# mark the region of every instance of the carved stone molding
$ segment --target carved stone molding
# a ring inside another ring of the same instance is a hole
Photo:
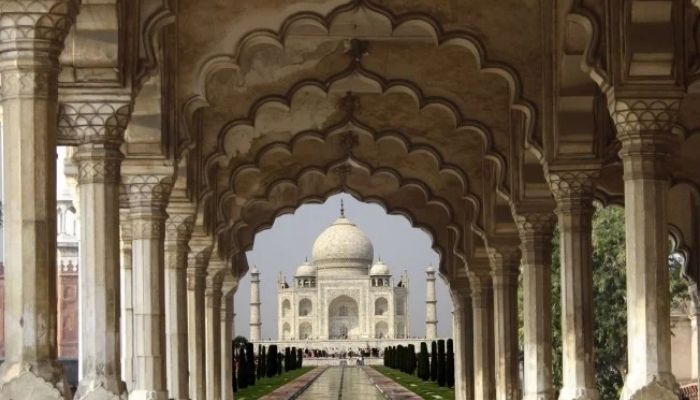
[[[129,201],[132,213],[138,210],[158,210],[164,213],[164,208],[167,204],[172,186],[172,179],[170,176],[158,175],[134,175],[128,177],[127,181],[128,187]]]
[[[206,271],[201,268],[187,268],[187,290],[195,291],[200,290],[204,290],[206,278]]]
[[[2,72],[2,85],[0,88],[0,96],[4,99],[8,99],[20,97],[29,97],[46,98],[50,95],[55,95],[57,90],[55,86],[50,84],[50,79],[56,76],[48,71],[34,70],[7,70]]]
[[[680,99],[670,98],[672,99],[617,99],[610,104],[611,114],[617,130],[618,136],[621,140],[627,135],[645,131],[670,132],[675,127],[680,106]]]
[[[485,296],[492,295],[493,285],[492,279],[488,273],[480,272],[470,272],[467,273],[470,284],[472,302],[474,307],[486,307],[491,305],[484,302]]]
[[[70,143],[90,142],[95,143],[111,143],[120,144],[123,140],[123,135],[129,120],[132,108],[130,99],[113,101],[93,101],[61,102],[59,109],[59,116],[58,127],[59,141]]]
[[[121,180],[120,167],[123,157],[118,148],[110,146],[80,146],[77,153],[74,157],[78,163],[78,184],[100,183],[119,184]]]
[[[132,240],[161,240],[164,236],[164,219],[158,216],[132,215]]]
[[[187,245],[191,237],[194,227],[194,217],[190,215],[176,214],[171,214],[166,222],[166,242],[173,242],[179,245],[183,244]]]
[[[556,227],[557,221],[556,215],[552,212],[515,212],[514,210],[513,215],[519,234],[521,241],[533,239],[540,236],[551,238],[554,228]]]
[[[593,197],[594,183],[599,174],[599,170],[595,169],[574,169],[570,170],[565,170],[549,171],[546,176],[548,182],[557,204],[557,213],[565,212],[566,213],[587,214],[592,213],[593,208],[592,203]]]
[[[120,213],[120,233],[122,245],[125,249],[130,249],[131,245],[133,230],[132,224],[130,219],[128,213]]]
[[[61,46],[64,39],[73,24],[79,8],[80,0],[5,0],[0,3],[0,53],[7,48],[10,42],[33,41],[43,41],[52,42]]]

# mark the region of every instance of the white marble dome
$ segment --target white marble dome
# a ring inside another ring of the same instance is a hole
[[[364,232],[348,219],[341,215],[332,225],[327,228],[319,235],[314,244],[312,251],[313,263],[317,266],[339,263],[345,265],[349,263],[364,267],[366,272],[373,260],[374,256],[373,248],[372,244]]]
[[[391,275],[390,269],[389,268],[385,263],[380,260],[374,264],[371,268],[370,271],[370,275],[378,276],[380,275],[382,276]]]
[[[295,276],[312,276],[316,275],[316,268],[307,261],[306,261],[302,264],[296,269]]]

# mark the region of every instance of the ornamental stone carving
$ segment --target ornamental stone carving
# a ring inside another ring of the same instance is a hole
[[[115,147],[108,146],[104,147],[96,147],[81,145],[74,157],[78,163],[78,184],[101,183],[120,184],[120,167],[123,157],[120,151]]]
[[[53,94],[49,92],[50,88],[49,81],[52,75],[49,71],[33,70],[7,70],[2,72],[2,85],[0,88],[0,95],[3,99],[7,99],[30,96],[37,98],[47,98],[50,94],[55,95],[57,90],[55,86],[53,88]]]
[[[618,135],[621,139],[625,136],[634,133],[645,131],[669,132],[675,127],[680,106],[680,99],[670,98],[672,99],[617,99],[610,104],[611,112],[617,131]]]
[[[194,291],[203,290],[205,286],[206,275],[206,271],[201,268],[187,268],[187,290]]]
[[[132,210],[145,209],[162,210],[167,204],[172,186],[172,179],[170,176],[158,175],[132,175],[127,180],[130,206]]]
[[[156,216],[142,216],[132,215],[132,240],[161,240],[164,236],[164,218]]]
[[[5,0],[0,3],[0,42],[3,48],[7,46],[7,42],[13,42],[27,40],[41,40],[62,43],[71,26],[72,26],[80,4],[80,0]]]
[[[513,211],[514,221],[517,227],[521,241],[522,242],[531,241],[540,238],[551,240],[552,235],[557,223],[556,215],[552,212],[545,211],[543,212],[519,212]]]
[[[547,175],[547,179],[551,190],[555,198],[559,203],[560,199],[583,197],[590,197],[592,194],[594,181],[598,174],[598,170],[564,170],[560,171],[550,171]]]
[[[93,101],[61,102],[59,110],[58,132],[60,140],[67,142],[114,143],[119,145],[122,141],[130,116],[133,105],[128,97],[123,100],[111,101]]]
[[[183,244],[187,245],[191,237],[194,226],[194,217],[190,215],[175,214],[171,214],[166,222],[166,242],[173,242],[179,245]]]

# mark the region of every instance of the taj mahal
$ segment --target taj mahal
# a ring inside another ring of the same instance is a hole
[[[340,216],[318,236],[313,245],[311,262],[307,260],[297,268],[291,282],[280,273],[277,279],[278,329],[278,340],[274,343],[297,344],[313,342],[313,349],[335,350],[369,348],[383,348],[388,342],[396,344],[421,341],[409,337],[409,312],[408,308],[409,284],[408,275],[405,271],[395,279],[389,266],[379,258],[375,263],[373,244],[362,230],[347,217],[341,200]],[[259,270],[255,267],[251,272],[251,289],[250,340],[256,343],[270,342],[261,340]],[[437,333],[437,324],[434,268],[428,267],[426,271],[426,338],[435,340]]]

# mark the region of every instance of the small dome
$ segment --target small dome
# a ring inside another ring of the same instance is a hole
[[[313,262],[317,265],[338,262],[349,262],[358,263],[364,265],[366,275],[367,268],[371,263],[373,259],[373,246],[363,231],[348,219],[341,215],[336,221],[319,235],[314,244],[312,252]]]
[[[316,275],[316,271],[315,267],[306,261],[296,269],[295,276],[312,276]]]
[[[372,266],[370,270],[370,275],[381,275],[385,276],[387,275],[391,275],[391,273],[389,267],[380,260]]]

